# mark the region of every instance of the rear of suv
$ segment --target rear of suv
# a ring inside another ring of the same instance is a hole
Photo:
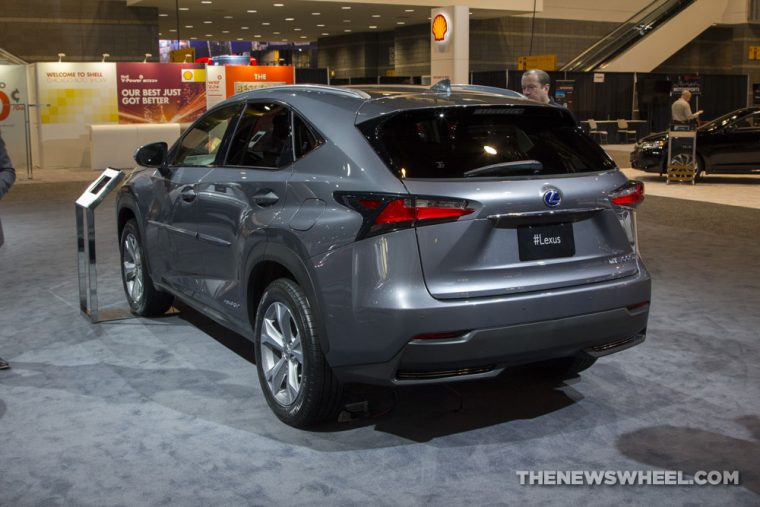
[[[141,166],[124,185],[117,203],[125,289],[134,312],[145,315],[163,312],[175,296],[253,341],[262,389],[274,413],[289,425],[304,426],[329,416],[338,408],[342,383],[363,382],[399,385],[466,380],[495,376],[511,365],[548,360],[561,373],[576,373],[592,365],[597,357],[625,349],[644,341],[650,301],[650,278],[638,255],[634,209],[643,199],[642,183],[628,181],[602,149],[585,135],[563,108],[537,105],[508,92],[466,86],[333,88],[317,86],[286,86],[244,93],[213,109],[191,127],[170,151],[160,144],[143,147],[135,156]]]

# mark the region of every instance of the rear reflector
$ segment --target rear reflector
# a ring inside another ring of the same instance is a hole
[[[428,333],[420,334],[413,337],[412,340],[440,340],[456,338],[466,335],[468,331],[457,331],[455,332],[450,332]]]
[[[644,189],[644,184],[639,181],[633,180],[628,182],[613,192],[610,196],[610,203],[621,206],[636,206],[642,202],[645,196]]]
[[[633,311],[640,308],[650,305],[650,301],[645,301],[635,304],[627,306],[628,311]]]

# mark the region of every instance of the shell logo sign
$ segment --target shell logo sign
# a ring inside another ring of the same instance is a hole
[[[445,16],[442,14],[437,14],[434,18],[432,22],[432,33],[436,42],[442,42],[446,39],[446,35],[448,32],[448,23]]]
[[[181,82],[185,83],[194,82],[205,82],[206,78],[206,73],[205,69],[187,68],[189,69],[181,69]]]

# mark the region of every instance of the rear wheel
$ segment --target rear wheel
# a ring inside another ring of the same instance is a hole
[[[296,427],[307,427],[337,414],[342,392],[341,386],[335,377],[322,352],[312,308],[305,294],[299,285],[289,279],[281,278],[271,283],[267,288],[257,309],[255,331],[255,350],[258,375],[267,402],[277,417],[287,424]]]
[[[154,287],[147,269],[139,233],[135,220],[131,219],[125,225],[121,235],[120,246],[121,271],[123,285],[131,311],[140,316],[154,316],[163,314],[170,308],[173,302],[173,297],[169,294],[159,291]]]

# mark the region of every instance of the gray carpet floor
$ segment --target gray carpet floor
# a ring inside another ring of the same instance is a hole
[[[0,202],[7,243],[0,251],[0,355],[12,361],[12,369],[0,372],[0,506],[44,505],[351,505],[365,502],[375,505],[551,504],[616,505],[760,505],[760,240],[760,211],[650,197],[639,214],[641,252],[653,276],[653,302],[647,341],[643,345],[600,360],[591,370],[569,381],[553,382],[519,367],[492,381],[392,390],[353,386],[346,400],[369,400],[372,417],[300,431],[284,426],[271,414],[260,391],[249,343],[187,308],[161,319],[133,319],[93,325],[79,314],[78,306],[73,204],[61,195],[45,195],[33,200]],[[700,470],[740,470],[741,486],[521,486],[518,470],[681,470],[688,477]],[[98,216],[100,307],[124,307],[118,272],[112,203],[105,203]]]

